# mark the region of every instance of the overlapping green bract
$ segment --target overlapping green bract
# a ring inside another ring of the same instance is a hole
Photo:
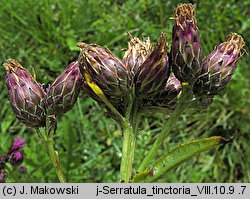
[[[217,94],[225,88],[233,73],[237,65],[237,63],[242,54],[241,51],[244,46],[244,42],[242,37],[236,33],[232,33],[227,37],[226,41],[222,43],[213,51],[206,57],[204,58],[202,66],[202,73],[197,81],[194,86],[194,93],[198,96],[202,96],[204,95],[209,96],[213,96]]]
[[[47,90],[46,96],[45,99],[45,104],[46,114],[49,115],[53,115],[57,117],[65,113],[71,109],[74,105],[80,92],[82,84],[83,84],[83,78],[82,78],[80,73],[78,61],[73,61],[75,62],[70,63],[65,69],[56,79]]]
[[[45,116],[44,103],[45,93],[42,88],[40,84],[38,84],[28,71],[22,67],[20,63],[14,60],[8,59],[4,65],[7,72],[6,79],[6,85],[8,89],[10,103],[17,118],[23,123],[28,126],[33,127],[40,127],[45,125]]]
[[[194,16],[194,8],[192,4],[179,4],[175,10],[175,23],[173,28],[172,37],[171,59],[172,63],[172,68],[175,75],[181,82],[187,82],[193,84],[200,74],[201,71],[202,53],[201,45],[199,37],[199,32]]]

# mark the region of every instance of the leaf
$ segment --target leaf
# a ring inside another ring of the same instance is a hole
[[[159,158],[153,165],[150,170],[144,171],[135,175],[133,179],[133,182],[154,182],[172,169],[179,165],[185,161],[188,160],[195,155],[199,153],[216,147],[230,142],[219,136],[215,136],[213,137],[200,139],[198,140],[194,140],[185,144],[183,144],[179,145]]]

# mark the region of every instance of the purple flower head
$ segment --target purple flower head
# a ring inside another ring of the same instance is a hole
[[[27,171],[27,167],[26,167],[22,165],[22,166],[19,167],[19,171],[21,174],[25,174]]]
[[[0,183],[5,183],[6,177],[7,177],[7,173],[5,169],[0,169]]]
[[[45,118],[44,101],[45,93],[43,89],[40,85],[24,67],[18,62],[9,58],[4,65],[7,72],[6,79],[6,85],[8,90],[9,98],[12,108],[18,120],[19,120],[23,123],[28,126],[38,128],[36,127],[41,127],[45,126]]]
[[[17,150],[23,147],[25,143],[25,139],[23,138],[16,138],[13,143],[12,145],[12,149],[15,150]]]
[[[19,151],[14,151],[11,155],[9,162],[14,166],[18,166],[22,164],[23,160],[23,153],[22,153]]]

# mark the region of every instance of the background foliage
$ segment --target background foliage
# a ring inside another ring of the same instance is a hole
[[[214,46],[222,42],[230,32],[235,31],[243,36],[248,47],[250,35],[250,20],[249,13],[250,1],[224,0],[199,1],[133,0],[126,1],[116,0],[102,0],[90,1],[73,0],[69,1],[31,0],[16,1],[12,0],[0,0],[0,65],[7,58],[13,58],[18,60],[31,71],[35,71],[38,81],[47,85],[52,82],[55,77],[60,74],[70,61],[77,59],[79,51],[75,44],[80,41],[88,43],[96,43],[107,47],[121,57],[123,53],[122,49],[127,47],[128,37],[124,34],[128,31],[133,35],[141,37],[150,36],[154,42],[162,31],[166,32],[168,36],[168,42],[171,43],[171,34],[173,22],[173,9],[179,3],[193,2],[196,7],[196,18],[199,26],[204,56],[213,50]],[[220,135],[226,137],[235,136],[233,142],[225,147],[199,155],[176,169],[165,177],[161,182],[250,182],[250,149],[249,145],[250,133],[250,80],[249,57],[246,53],[239,63],[236,71],[225,92],[215,98],[215,102],[206,110],[196,114],[188,112],[183,115],[169,135],[162,147],[160,154],[179,143],[183,143],[193,139],[207,137],[213,135]],[[121,156],[121,132],[116,124],[110,119],[106,118],[104,111],[92,100],[82,94],[73,110],[59,119],[58,130],[56,137],[56,145],[64,171],[69,182],[112,182],[117,181]],[[22,175],[17,172],[9,172],[9,182],[57,182],[57,178],[49,161],[43,145],[33,130],[26,127],[16,120],[8,101],[7,90],[4,84],[5,69],[0,66],[0,155],[6,151],[15,137],[24,137],[27,143],[24,149],[25,155],[24,165],[28,168],[28,172]],[[167,116],[157,115],[147,118],[143,118],[138,137],[135,165],[137,167],[153,142],[162,125],[166,121]]]

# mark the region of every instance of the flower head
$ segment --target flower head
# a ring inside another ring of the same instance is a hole
[[[93,90],[88,94],[93,95],[93,92],[98,95],[99,89],[107,98],[113,106],[117,107],[122,104],[126,104],[126,96],[128,91],[129,79],[128,71],[127,67],[123,64],[121,60],[114,56],[110,51],[105,49],[98,45],[94,44],[79,43],[78,45],[81,49],[80,55],[78,60],[81,73],[90,89]],[[86,88],[86,92],[90,91]],[[99,88],[96,91],[95,88]],[[91,89],[91,84],[93,86]]]
[[[202,66],[202,73],[196,82],[194,86],[194,92],[197,96],[208,95],[212,96],[217,94],[225,88],[233,73],[237,65],[238,61],[242,55],[241,51],[245,44],[242,37],[236,33],[231,33],[227,38],[225,42],[222,43],[206,57],[204,58]]]
[[[38,84],[28,71],[22,67],[20,63],[14,60],[8,59],[4,65],[7,72],[6,79],[6,85],[8,89],[9,97],[12,108],[16,116],[20,121],[28,126],[35,127],[40,127],[45,125],[45,112],[44,108],[43,101],[45,94],[40,84]]]
[[[23,138],[17,138],[13,141],[12,148],[13,150],[17,150],[23,147],[25,143],[25,139]]]
[[[130,38],[131,38],[130,42],[128,44],[128,50],[126,51],[124,56],[123,59],[124,64],[125,64],[133,77],[137,72],[139,68],[148,57],[152,51],[153,49],[153,47],[150,41],[150,39],[149,37],[144,39],[143,41],[136,37],[131,37],[133,36],[129,33],[128,33]]]
[[[182,82],[187,82],[193,84],[199,76],[201,71],[202,53],[201,45],[199,37],[199,32],[194,16],[194,8],[192,4],[179,4],[175,10],[175,23],[173,28],[172,37],[171,60],[173,67],[173,71],[176,77]]]
[[[18,166],[22,164],[23,160],[23,153],[22,153],[19,151],[14,151],[11,155],[9,159],[9,162],[14,166]]]
[[[0,183],[5,183],[6,177],[7,177],[7,173],[5,169],[0,169]]]
[[[140,98],[146,99],[150,99],[160,93],[164,88],[168,78],[169,74],[169,65],[167,51],[166,34],[162,33],[158,39],[156,45],[145,61],[139,67],[135,76],[135,86],[137,94]]]
[[[71,109],[74,105],[80,92],[82,84],[83,84],[83,79],[80,73],[78,61],[73,61],[75,62],[70,63],[65,69],[55,80],[47,90],[45,101],[46,114],[50,116],[53,115],[56,117],[61,115],[65,113]]]

